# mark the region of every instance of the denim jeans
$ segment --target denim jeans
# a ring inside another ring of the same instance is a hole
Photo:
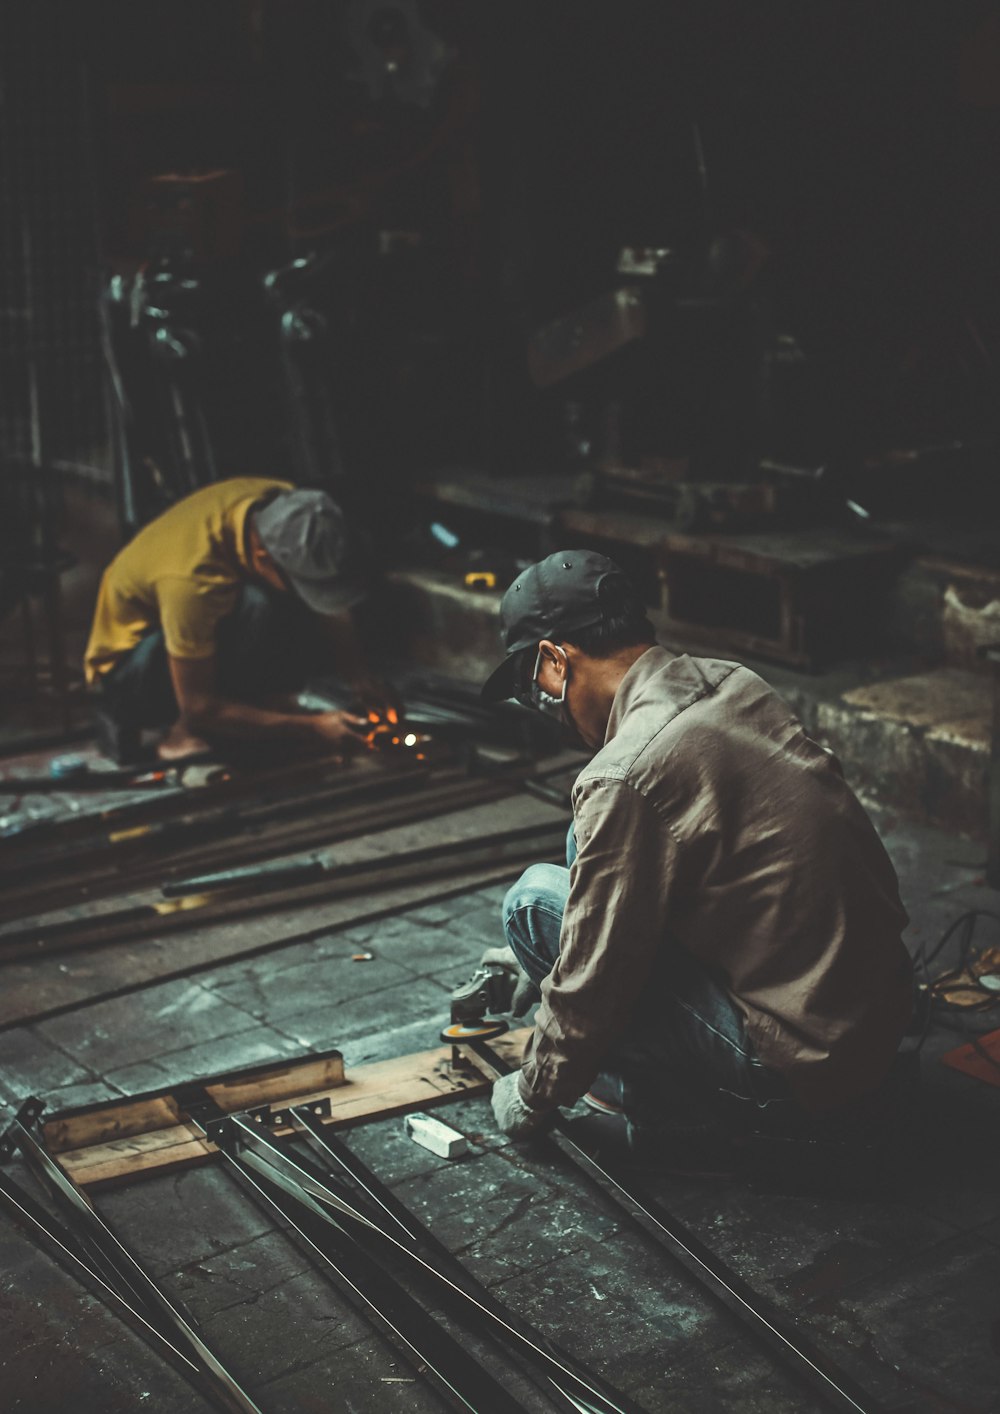
[[[766,1111],[769,1124],[795,1109],[783,1078],[761,1065],[747,1036],[743,1016],[719,982],[680,945],[665,939],[629,1026],[603,1059],[601,1078],[613,1097],[636,1121],[663,1119],[704,1120],[706,1107],[756,1124]],[[567,867],[544,863],[531,865],[507,893],[502,910],[506,938],[526,973],[538,984],[549,974],[558,955],[561,924],[569,893],[569,868],[576,854],[572,828],[567,841]]]
[[[219,691],[228,698],[249,702],[300,690],[316,658],[318,639],[314,615],[291,594],[280,594],[252,584],[245,584],[234,610],[219,622],[216,629],[216,674]],[[167,727],[177,719],[178,712],[162,630],[157,629],[145,636],[108,674],[101,686],[101,706],[116,720],[130,727]]]

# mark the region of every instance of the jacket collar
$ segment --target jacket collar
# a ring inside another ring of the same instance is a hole
[[[655,698],[658,706],[669,719],[712,691],[732,670],[735,664],[712,661],[707,662],[685,655],[675,655],[659,645],[653,645],[636,660],[624,675],[614,698],[605,737],[605,746],[616,736],[626,715],[642,702],[652,681],[656,679]]]

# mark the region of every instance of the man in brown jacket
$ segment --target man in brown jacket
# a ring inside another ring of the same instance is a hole
[[[511,697],[555,716],[595,754],[575,782],[569,868],[534,864],[508,893],[503,910],[509,961],[540,987],[541,1001],[523,1067],[494,1086],[494,1111],[501,1130],[515,1138],[529,1135],[555,1107],[575,1103],[599,1077],[606,1102],[641,1120],[682,1096],[726,1097],[739,1109],[793,1114],[847,1112],[885,1080],[911,1013],[912,968],[900,935],[907,922],[892,864],[832,753],[809,738],[783,700],[749,669],[736,663],[672,654],[656,644],[644,607],[618,567],[592,551],[557,552],[521,574],[503,597],[500,620],[508,656],[482,690],[487,700]]]

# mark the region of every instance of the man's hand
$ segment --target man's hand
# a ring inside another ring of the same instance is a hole
[[[403,705],[395,688],[385,680],[377,676],[365,673],[355,677],[351,683],[351,699],[366,710],[375,710],[385,718],[391,709],[401,721],[403,716]]]
[[[502,1133],[515,1140],[526,1139],[548,1126],[552,1112],[532,1110],[521,1098],[519,1088],[520,1071],[514,1071],[496,1080],[492,1093],[492,1109],[498,1128]]]
[[[508,947],[486,949],[480,960],[480,966],[500,966],[509,974],[512,992],[510,1001],[507,1009],[514,1018],[521,1018],[541,997],[537,986],[521,967],[512,949]]]
[[[356,716],[346,711],[331,711],[314,714],[308,719],[312,730],[318,739],[341,750],[354,751],[363,747],[368,724],[365,718]]]

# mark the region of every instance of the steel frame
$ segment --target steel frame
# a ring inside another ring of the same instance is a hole
[[[45,1149],[31,1129],[45,1106],[32,1098],[23,1104],[0,1141],[0,1162],[19,1150],[40,1187],[49,1195],[69,1226],[59,1223],[5,1174],[0,1174],[0,1199],[19,1223],[31,1230],[72,1274],[95,1291],[157,1351],[173,1364],[211,1403],[228,1414],[261,1414],[260,1410],[180,1311],[95,1208],[89,1197]]]
[[[640,1414],[640,1407],[555,1345],[491,1294],[378,1179],[342,1140],[323,1126],[321,1105],[304,1105],[277,1112],[272,1122],[282,1127],[290,1121],[321,1162],[317,1164],[292,1150],[288,1143],[264,1132],[259,1114],[230,1117],[220,1140],[229,1149],[248,1150],[286,1176],[308,1194],[333,1208],[333,1215],[324,1209],[323,1217],[375,1245],[386,1256],[402,1260],[410,1270],[433,1286],[436,1297],[451,1315],[470,1324],[488,1338],[509,1343],[545,1381],[544,1390],[561,1408],[598,1414]],[[360,1190],[360,1197],[343,1183],[346,1177]]]
[[[324,1122],[330,1100],[281,1107],[266,1105],[234,1115],[225,1113],[199,1084],[179,1089],[176,1102],[194,1125],[217,1147],[227,1171],[268,1211],[278,1216],[310,1251],[332,1283],[428,1368],[437,1389],[453,1406],[483,1414],[514,1414],[524,1406],[399,1283],[390,1266],[400,1265],[430,1288],[443,1312],[523,1361],[522,1373],[560,1409],[583,1414],[641,1414],[641,1407],[556,1346],[484,1288]],[[17,1149],[69,1224],[67,1230],[6,1175],[0,1172],[0,1203],[77,1278],[89,1286],[219,1408],[249,1414],[260,1412],[183,1315],[110,1228],[89,1199],[31,1131],[44,1106],[29,1099],[0,1141],[0,1162]],[[724,1263],[612,1161],[597,1158],[578,1144],[570,1122],[559,1116],[542,1144],[553,1148],[730,1311],[778,1361],[828,1407],[851,1414],[877,1414],[878,1404],[850,1377],[814,1348],[789,1320]],[[499,1076],[514,1069],[484,1039],[461,1042]],[[276,1129],[294,1130],[295,1141],[276,1135]],[[308,1146],[310,1157],[295,1148],[296,1140]]]

